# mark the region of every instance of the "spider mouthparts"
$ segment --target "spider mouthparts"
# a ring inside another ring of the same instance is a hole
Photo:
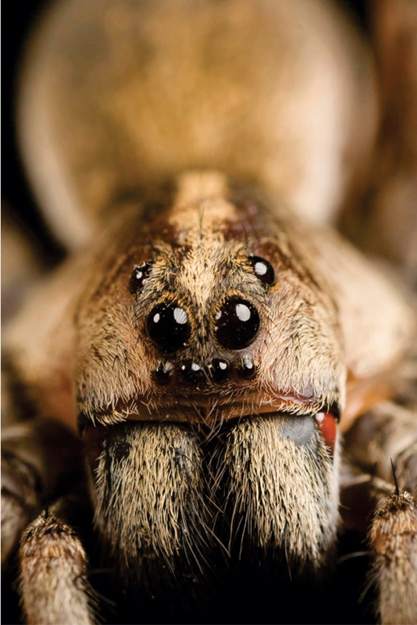
[[[314,438],[316,434],[316,427],[313,419],[309,416],[299,417],[301,416],[290,416],[286,415],[283,417],[282,436],[285,438],[291,439],[297,446],[309,444]]]

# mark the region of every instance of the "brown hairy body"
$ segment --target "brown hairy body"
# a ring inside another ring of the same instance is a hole
[[[4,434],[6,559],[20,541],[21,590],[27,622],[92,623],[101,609],[108,623],[127,612],[129,622],[168,618],[204,621],[216,613],[212,599],[222,592],[232,615],[242,589],[258,578],[267,589],[282,584],[282,623],[306,616],[293,602],[298,592],[306,592],[316,619],[327,618],[314,583],[328,584],[334,570],[340,524],[339,491],[346,502],[362,494],[361,506],[350,503],[341,512],[347,528],[366,532],[371,508],[380,502],[370,531],[382,622],[416,622],[415,592],[415,365],[412,360],[416,323],[415,304],[390,273],[364,257],[327,225],[337,210],[360,192],[377,122],[372,64],[359,37],[331,3],[302,2],[106,2],[83,5],[76,0],[53,8],[35,36],[23,82],[20,112],[23,151],[37,194],[63,240],[74,248],[85,244],[38,291],[10,327],[5,341],[11,385],[11,421],[33,418]],[[94,562],[114,567],[109,584],[116,603],[108,615],[87,579],[89,547]],[[396,464],[401,491],[390,496],[389,457]],[[256,592],[243,600],[243,611],[257,609]],[[43,513],[45,494],[54,505]]]

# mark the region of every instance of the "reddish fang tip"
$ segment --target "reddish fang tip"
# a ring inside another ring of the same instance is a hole
[[[326,444],[332,454],[334,451],[335,444],[337,432],[337,422],[336,417],[331,413],[327,413],[321,412],[316,414],[315,419],[318,426]]]

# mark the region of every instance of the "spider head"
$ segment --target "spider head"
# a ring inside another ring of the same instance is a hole
[[[343,406],[345,373],[336,308],[325,282],[315,264],[314,252],[297,230],[298,224],[279,206],[269,207],[264,199],[234,191],[220,194],[219,181],[210,188],[206,181],[195,192],[196,179],[181,182],[175,197],[158,206],[151,204],[126,208],[118,218],[118,229],[113,228],[113,242],[97,256],[102,280],[90,286],[81,303],[77,319],[79,338],[77,385],[79,410],[103,423],[112,423],[125,419],[207,422],[283,410],[295,414],[314,414],[336,404]]]

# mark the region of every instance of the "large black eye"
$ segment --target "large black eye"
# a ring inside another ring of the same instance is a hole
[[[131,275],[130,282],[130,290],[132,294],[136,293],[142,288],[145,281],[149,276],[150,271],[151,267],[151,262],[146,262],[139,265],[135,265],[134,269]]]
[[[260,320],[259,315],[255,307],[249,302],[238,297],[232,297],[226,300],[215,316],[215,334],[218,341],[221,345],[229,349],[242,349],[252,343],[256,336],[259,329]]]
[[[186,346],[191,333],[191,328],[186,311],[175,302],[168,304],[161,304],[155,307],[151,312],[147,321],[147,330],[150,338],[158,348],[165,352],[173,352]]]
[[[254,272],[260,281],[267,285],[273,284],[275,276],[274,275],[274,270],[272,266],[269,262],[262,258],[257,256],[250,256],[249,260],[253,267]]]

